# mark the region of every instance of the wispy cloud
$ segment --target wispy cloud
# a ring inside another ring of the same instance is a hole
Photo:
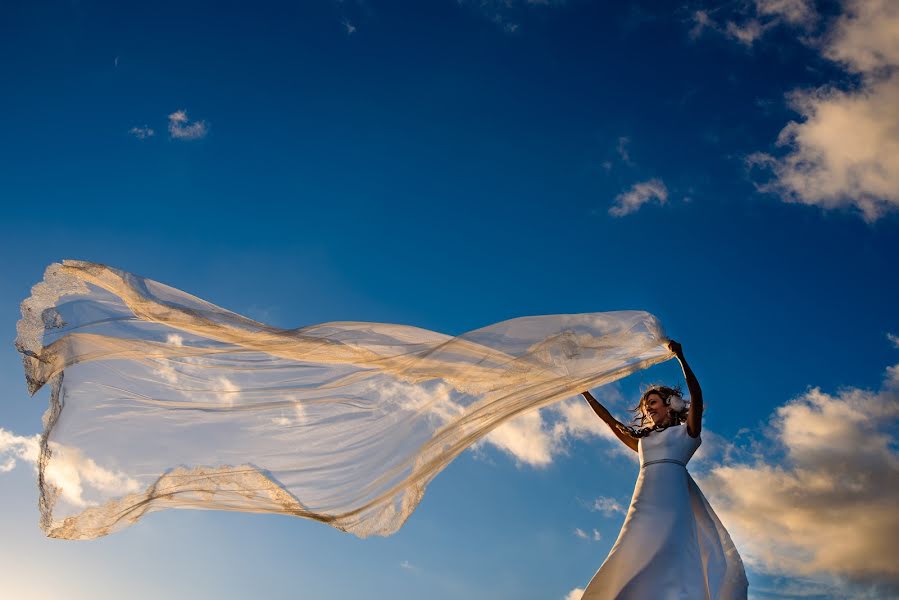
[[[690,14],[691,27],[689,31],[689,35],[691,39],[698,39],[708,29],[715,31],[719,29],[718,25],[710,15],[708,10],[695,10]]]
[[[629,138],[625,136],[622,136],[618,138],[616,149],[617,153],[623,162],[629,165],[633,165],[628,150],[628,146],[630,142]]]
[[[742,23],[728,22],[725,27],[724,30],[728,36],[745,45],[751,46],[771,25],[765,25],[755,19],[750,19]]]
[[[165,358],[147,358],[154,363],[153,373],[160,380],[170,385],[173,390],[187,398],[197,402],[206,402],[210,397],[223,405],[232,406],[236,396],[242,389],[226,376],[219,376],[213,381],[210,389],[197,389],[191,382],[195,376],[187,371],[192,368],[201,369],[208,368],[208,360],[201,356],[194,357],[185,356],[176,361]],[[171,333],[166,336],[166,343],[181,348],[184,344],[184,339],[181,334]],[[297,415],[301,415],[302,407],[297,407]],[[215,395],[203,395],[211,393]]]
[[[591,506],[591,510],[602,512],[605,516],[610,517],[617,513],[625,514],[626,510],[624,506],[615,499],[610,497],[601,496],[596,498]]]
[[[779,26],[801,27],[806,30],[812,29],[818,21],[818,16],[815,10],[813,0],[756,0],[752,2],[747,2],[724,4],[715,8],[694,10],[690,15],[691,27],[688,35],[695,40],[707,32],[713,32],[730,38],[750,48],[769,31]]]
[[[662,180],[658,178],[653,178],[648,180],[633,184],[631,188],[617,195],[608,211],[611,216],[620,217],[636,212],[644,205],[653,201],[657,201],[661,204],[665,204],[669,197],[669,190]],[[627,136],[618,136],[615,146],[615,153],[617,157],[617,162],[632,168],[637,166],[631,155],[631,138]],[[611,171],[615,163],[611,160],[607,160],[601,164],[607,173]],[[683,200],[688,202],[692,199],[687,197]],[[593,211],[594,215],[599,211]]]
[[[665,204],[668,199],[668,191],[663,181],[657,178],[634,184],[630,189],[618,195],[615,199],[613,205],[608,211],[610,215],[618,217],[624,216],[637,211],[644,205],[656,199],[661,204]]]
[[[579,528],[575,528],[574,532],[576,536],[582,539],[594,541],[601,541],[601,535],[599,531],[595,527],[592,531],[592,534],[589,534],[583,530]]]
[[[515,33],[519,30],[521,19],[525,16],[528,9],[555,7],[565,5],[567,0],[457,0],[458,4],[474,10],[497,25],[503,31],[510,34]]]
[[[764,17],[771,17],[794,25],[801,24],[812,26],[817,20],[817,15],[814,6],[813,0],[755,0],[755,8],[758,14]]]
[[[146,139],[155,135],[155,131],[151,128],[146,125],[142,127],[132,127],[129,131],[129,133],[138,139],[142,140]]]
[[[886,336],[889,341],[895,346],[893,347],[899,348],[899,336],[896,335],[891,333],[887,333]]]
[[[172,139],[187,140],[192,140],[201,139],[207,135],[208,131],[208,126],[206,122],[202,120],[191,122],[185,110],[178,110],[168,116],[168,128],[169,134]]]
[[[880,390],[845,388],[831,395],[815,387],[777,409],[771,420],[767,448],[760,443],[749,450],[750,460],[724,462],[697,479],[732,534],[747,564],[757,571],[777,575],[817,578],[831,586],[834,575],[857,588],[855,593],[863,593],[862,588],[890,590],[883,598],[899,592],[899,511],[899,455],[894,425],[899,417],[899,364],[889,369]]]

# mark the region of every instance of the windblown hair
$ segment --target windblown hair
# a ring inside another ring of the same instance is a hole
[[[637,427],[627,427],[627,432],[634,437],[644,437],[657,428],[653,426],[646,427],[646,422],[649,420],[645,411],[645,407],[648,397],[653,394],[658,394],[666,406],[670,406],[670,398],[675,395],[683,397],[683,393],[680,386],[668,386],[657,384],[652,384],[645,388],[637,405],[631,409],[635,415],[632,421]],[[674,425],[678,425],[686,421],[689,404],[686,404],[681,411],[674,411]]]

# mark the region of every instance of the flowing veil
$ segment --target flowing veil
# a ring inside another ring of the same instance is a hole
[[[359,536],[388,535],[398,530],[420,502],[428,483],[462,451],[512,417],[559,401],[673,357],[659,321],[646,311],[627,311],[520,317],[454,336],[405,325],[342,321],[285,330],[252,320],[164,284],[101,264],[69,260],[51,264],[22,306],[16,341],[30,394],[49,384],[50,398],[40,445],[39,470],[41,525],[48,537],[90,539],[128,526],[150,512],[172,507],[282,513],[317,520]]]

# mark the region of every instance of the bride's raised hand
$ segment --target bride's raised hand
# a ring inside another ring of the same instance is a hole
[[[683,355],[683,350],[681,344],[678,342],[673,340],[669,340],[666,345],[669,350],[679,357]]]

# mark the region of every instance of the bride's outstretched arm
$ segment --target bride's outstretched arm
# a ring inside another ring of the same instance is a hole
[[[695,438],[699,436],[701,432],[701,420],[703,409],[703,405],[702,392],[698,381],[684,357],[682,346],[678,343],[672,340],[668,345],[669,349],[674,352],[681,365],[689,391],[691,400],[686,422],[688,434]]]
[[[618,426],[624,426],[612,416],[607,409],[596,400],[589,391],[584,391],[582,394],[599,417],[605,422],[620,441],[634,451],[638,451],[638,440],[621,431]]]

